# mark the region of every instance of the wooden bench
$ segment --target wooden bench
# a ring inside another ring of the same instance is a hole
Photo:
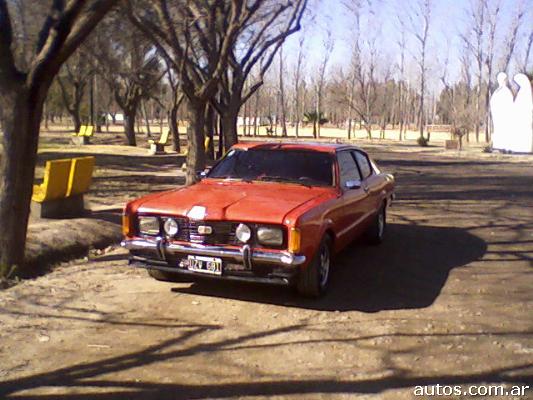
[[[163,131],[160,137],[157,141],[153,140],[148,140],[149,146],[150,144],[149,154],[164,154],[165,152],[164,148],[169,144],[168,141],[169,141],[170,129],[168,128],[164,130]]]
[[[74,144],[78,145],[82,145],[89,144],[90,142],[90,138],[93,136],[94,132],[94,127],[91,125],[81,125],[80,128],[79,132],[75,133],[72,134],[72,140]]]
[[[34,185],[33,192],[31,209],[33,214],[43,218],[62,218],[82,215],[84,211],[84,200],[83,196],[89,189],[92,179],[92,175],[95,162],[95,157],[86,157],[70,159],[51,160],[46,162],[43,181],[41,185]]]

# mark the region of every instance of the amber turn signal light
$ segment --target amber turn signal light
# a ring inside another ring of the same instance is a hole
[[[300,251],[301,241],[301,234],[299,229],[295,228],[291,228],[289,234],[288,251],[292,253],[297,253]]]
[[[131,215],[125,214],[122,217],[122,232],[124,236],[133,236],[133,219]]]

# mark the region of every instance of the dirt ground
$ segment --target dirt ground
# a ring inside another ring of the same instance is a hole
[[[357,242],[338,256],[328,295],[318,300],[301,299],[287,288],[222,282],[164,283],[150,279],[145,272],[127,266],[125,251],[113,248],[104,254],[60,266],[50,273],[0,292],[0,398],[57,399],[117,399],[290,398],[299,399],[340,398],[411,399],[418,385],[460,385],[464,389],[490,383],[533,386],[533,160],[531,156],[500,156],[470,151],[459,155],[434,148],[422,149],[408,143],[378,145],[364,142],[363,147],[368,149],[383,169],[397,174],[398,198],[390,212],[386,241],[376,248]],[[172,155],[159,158],[121,155],[118,149],[98,156],[103,170],[97,178],[93,203],[106,208],[128,197],[178,184],[181,178]],[[41,157],[54,158],[59,150],[49,149]],[[533,398],[533,388],[524,395],[513,398]]]

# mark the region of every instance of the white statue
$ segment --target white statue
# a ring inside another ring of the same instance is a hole
[[[490,108],[494,127],[492,135],[492,148],[498,150],[508,150],[506,144],[506,139],[509,139],[510,121],[510,115],[512,114],[513,102],[513,95],[511,91],[507,86],[507,75],[501,71],[497,76],[498,87],[491,97],[490,102]]]
[[[513,134],[514,138],[512,148],[509,149],[514,152],[525,152],[529,153],[533,151],[533,100],[531,84],[528,78],[525,74],[519,73],[514,76],[514,80],[519,87],[519,90],[514,101],[514,119]]]
[[[515,75],[514,80],[520,88],[514,102],[512,93],[506,84],[507,76],[505,73],[501,72],[497,75],[498,87],[491,97],[490,102],[490,108],[494,126],[493,135],[493,149],[522,153],[524,152],[528,153],[533,152],[533,107],[532,90],[531,85],[527,76],[523,74],[519,74]]]

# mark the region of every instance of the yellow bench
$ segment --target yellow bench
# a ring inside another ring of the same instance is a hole
[[[150,147],[149,153],[152,154],[159,154],[164,153],[164,147],[168,145],[169,138],[170,134],[170,129],[168,128],[164,129],[160,137],[157,141],[153,140],[148,140]]]
[[[88,191],[91,183],[95,161],[95,157],[84,157],[80,158],[53,160],[46,162],[43,181],[41,185],[34,185],[32,200],[32,211],[44,218],[48,218],[61,217],[81,214],[84,209],[83,194]]]
[[[93,136],[94,132],[94,126],[90,125],[81,125],[79,131],[72,134],[74,144],[82,145],[83,144],[87,144],[89,143],[89,139]]]

